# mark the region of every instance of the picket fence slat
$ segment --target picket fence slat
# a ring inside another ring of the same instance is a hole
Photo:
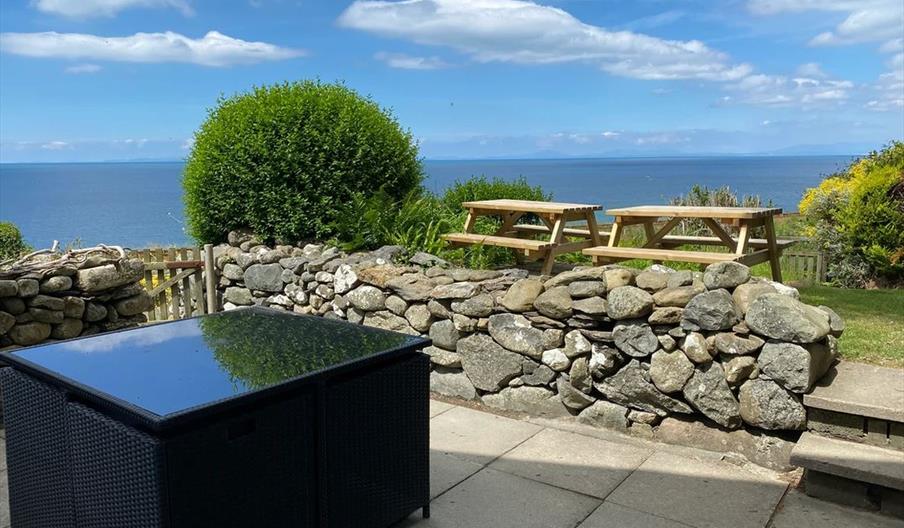
[[[214,266],[202,257],[202,251],[199,247],[167,248],[159,248],[138,250],[131,253],[131,257],[140,259],[145,263],[144,286],[153,300],[153,307],[146,312],[147,319],[154,322],[186,318],[216,311],[216,302],[211,303],[206,299],[204,289],[205,277]]]

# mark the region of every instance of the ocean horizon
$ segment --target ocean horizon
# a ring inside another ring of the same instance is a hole
[[[455,181],[477,175],[510,179],[522,176],[532,185],[540,185],[558,201],[600,204],[605,209],[635,205],[660,204],[687,192],[695,184],[711,187],[729,186],[739,194],[755,194],[788,212],[795,212],[804,190],[818,184],[826,175],[845,167],[858,155],[757,156],[694,156],[516,159],[424,159],[425,187],[432,192],[440,193]],[[184,245],[192,243],[186,232],[183,212],[181,178],[184,161],[110,161],[106,162],[41,163],[0,163],[0,220],[11,221],[18,225],[28,243],[37,248],[48,247],[57,239],[65,245],[77,241],[83,245],[103,243],[136,248],[158,245]]]

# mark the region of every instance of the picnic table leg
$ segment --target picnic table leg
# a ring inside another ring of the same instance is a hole
[[[772,216],[768,216],[764,219],[769,258],[771,267],[773,281],[782,282],[782,274],[780,264],[779,252],[777,247],[775,230]]]
[[[464,225],[464,233],[473,233],[474,228],[476,221],[477,215],[473,209],[469,209]]]
[[[656,233],[653,223],[653,219],[643,223],[646,238],[643,247],[649,247],[657,245],[653,243]],[[662,264],[662,260],[652,260],[652,264]]]
[[[551,275],[555,261],[556,250],[561,243],[564,235],[565,217],[561,215],[557,215],[553,217],[554,221],[550,239],[551,246],[548,248],[546,257],[543,264],[541,272],[544,275]]]
[[[585,216],[587,225],[590,232],[591,247],[596,247],[602,245],[602,243],[599,232],[599,228],[596,219],[594,211],[588,211]]]

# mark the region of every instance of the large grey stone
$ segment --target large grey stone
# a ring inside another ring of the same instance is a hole
[[[449,262],[434,255],[421,251],[419,251],[410,257],[409,261],[414,264],[426,267],[434,266],[447,267],[449,266]]]
[[[465,374],[460,370],[453,370],[445,369],[441,368],[434,368],[430,373],[430,390],[443,395],[468,400],[472,400],[477,398],[477,393],[473,385]]]
[[[411,305],[405,312],[404,316],[412,328],[422,333],[428,332],[433,322],[432,314],[430,313],[425,304],[417,303]]]
[[[591,405],[596,400],[572,386],[568,380],[566,380],[564,376],[560,376],[557,380],[556,385],[557,391],[561,400],[566,407],[579,411]]]
[[[391,295],[385,298],[385,308],[397,315],[403,315],[408,308],[410,304],[405,301],[396,295]]]
[[[605,281],[595,280],[590,281],[586,280],[571,282],[568,286],[569,294],[575,299],[579,299],[597,296],[600,297],[604,297],[608,291]]]
[[[718,289],[700,294],[694,297],[686,306],[683,313],[682,326],[688,325],[704,330],[712,331],[730,329],[740,321],[740,316],[728,291],[723,289]]]
[[[472,317],[488,317],[493,311],[495,302],[493,297],[489,294],[480,294],[462,301],[452,301],[451,308],[453,312]]]
[[[574,359],[569,371],[569,381],[573,387],[583,392],[588,393],[592,390],[592,380],[589,369],[589,357],[585,356],[581,356]]]
[[[435,287],[430,294],[433,299],[466,299],[474,296],[478,294],[480,290],[479,285],[471,282],[456,282],[456,283],[441,285]]]
[[[398,316],[388,311],[378,311],[374,312],[367,312],[363,320],[363,325],[388,330],[411,335],[421,335],[418,331],[411,327],[407,320],[403,317]]]
[[[576,312],[592,315],[606,315],[608,305],[606,299],[596,296],[575,300],[572,304],[572,309]]]
[[[358,273],[360,281],[380,287],[386,286],[407,302],[425,301],[429,298],[430,294],[436,286],[436,282],[432,279],[416,275],[393,276],[392,274],[399,272],[399,268],[391,266],[379,266],[365,270]]]
[[[769,282],[763,281],[753,281],[737,286],[733,292],[732,296],[739,311],[742,315],[746,314],[750,304],[757,298],[763,295],[773,293],[778,293],[777,289]]]
[[[32,317],[32,319],[36,321],[55,324],[63,322],[64,314],[62,310],[51,310],[34,307],[29,307],[28,312]]]
[[[442,320],[433,323],[430,327],[429,332],[429,336],[434,345],[449,350],[455,350],[458,342],[462,335],[455,327],[453,321],[449,320]]]
[[[84,320],[87,322],[99,322],[106,318],[108,314],[107,308],[102,304],[94,302],[88,302],[85,309]],[[250,292],[248,292],[248,301],[250,304]],[[227,294],[229,293],[229,289],[227,289]]]
[[[727,428],[738,428],[741,424],[741,419],[738,402],[735,398],[727,382],[721,365],[717,362],[712,362],[695,369],[692,376],[684,386],[682,392],[686,400],[695,408],[710,419]]]
[[[18,291],[18,286],[15,280],[10,280],[2,279],[0,282],[0,297],[11,297],[17,295]]]
[[[461,368],[461,356],[456,352],[447,350],[434,346],[427,346],[422,351],[429,356],[432,364],[442,367],[455,368]]]
[[[456,351],[461,355],[462,367],[476,388],[486,391],[495,392],[506,386],[508,382],[522,373],[522,356],[503,348],[487,335],[483,334],[475,334],[457,341]]]
[[[617,287],[634,285],[635,270],[622,267],[618,267],[610,268],[604,267],[607,287],[607,291],[611,291]]]
[[[154,307],[154,301],[145,291],[137,295],[116,301],[114,306],[119,315],[127,317],[139,314],[149,310]]]
[[[553,370],[558,372],[562,372],[569,369],[571,363],[568,357],[561,348],[545,350],[542,354],[541,359],[544,365],[546,365]]]
[[[827,313],[815,307],[804,304],[787,295],[777,294],[765,294],[755,299],[750,305],[745,317],[745,321],[750,329],[755,333],[775,339],[797,343],[812,343],[820,340],[830,333],[829,317]]]
[[[682,351],[676,351],[671,353],[660,350],[654,353],[651,358],[649,375],[651,380],[658,389],[665,393],[672,393],[681,391],[694,372],[694,365]]]
[[[667,287],[670,273],[658,271],[645,271],[638,274],[635,278],[635,282],[638,288],[653,292],[657,292]]]
[[[647,292],[639,288],[632,286],[622,286],[609,291],[607,313],[612,319],[619,320],[637,318],[643,317],[649,315],[652,310],[654,302],[652,296]]]
[[[726,380],[730,386],[736,386],[742,383],[748,379],[757,377],[759,371],[757,366],[756,359],[751,356],[735,356],[725,361],[723,358],[723,369],[725,373]]]
[[[334,291],[339,294],[343,294],[348,292],[358,285],[359,282],[357,274],[352,266],[347,264],[341,264],[336,270],[334,274],[333,285]]]
[[[632,408],[655,413],[661,416],[666,416],[669,412],[684,413],[693,413],[692,409],[685,403],[670,397],[661,392],[647,379],[645,370],[637,360],[632,360],[616,373],[601,381],[594,384],[595,388],[609,400],[616,403]]]
[[[16,281],[18,291],[17,295],[24,298],[33,297],[39,293],[39,282],[34,279],[23,278]]]
[[[534,302],[544,289],[543,285],[540,281],[532,279],[522,279],[515,282],[501,299],[500,304],[510,311],[515,312],[523,312],[532,310]]]
[[[772,430],[803,430],[806,426],[806,410],[796,396],[771,380],[760,378],[746,381],[739,389],[740,415],[744,422],[755,427]]]
[[[703,282],[707,289],[712,290],[723,288],[726,289],[732,289],[747,282],[750,278],[750,269],[746,266],[737,262],[728,261],[711,264],[706,267],[703,276]]]
[[[49,310],[55,310],[62,311],[64,308],[64,302],[61,298],[40,294],[30,299],[27,303],[29,307],[41,308]]]
[[[248,267],[244,272],[244,278],[245,286],[252,290],[271,292],[281,292],[284,286],[281,275],[283,270],[282,266],[275,262],[268,264],[255,264]]]
[[[222,273],[224,277],[230,280],[235,281],[239,281],[243,280],[244,275],[244,271],[238,264],[228,263],[224,265]]]
[[[527,360],[522,364],[525,374],[520,378],[525,385],[534,386],[547,386],[556,376],[556,372],[554,371],[546,365],[542,364],[538,365],[532,362],[528,363],[531,360]],[[530,363],[530,372],[528,369]]]
[[[63,309],[65,317],[80,319],[83,317],[85,310],[85,301],[79,297],[73,296],[67,296],[63,298],[64,303],[64,307]]]
[[[589,267],[560,273],[545,282],[544,287],[548,289],[560,286],[567,286],[578,281],[590,281],[601,282],[605,290],[606,273],[605,269],[597,267]]]
[[[691,332],[686,335],[681,342],[681,348],[690,360],[697,364],[703,364],[712,361],[713,356],[710,352],[709,344],[706,339],[702,334],[695,332]]]
[[[11,340],[16,344],[22,346],[28,346],[40,343],[50,337],[52,328],[49,324],[42,322],[31,322],[23,324],[17,324],[10,329],[8,333]]]
[[[602,343],[594,342],[592,345],[592,351],[588,365],[592,378],[598,380],[603,378],[615,372],[621,366],[623,357],[617,349],[608,346]]]
[[[534,359],[540,359],[544,348],[545,339],[543,331],[532,326],[529,320],[519,314],[496,314],[489,317],[488,327],[489,335],[506,349],[526,355]]]
[[[68,290],[72,287],[73,283],[72,279],[67,276],[56,276],[45,279],[40,285],[38,290],[42,293],[54,293]]]
[[[679,323],[682,317],[683,309],[679,307],[663,307],[654,309],[648,318],[648,323],[652,325],[674,325]]]
[[[224,293],[224,300],[236,305],[251,305],[253,302],[251,291],[246,288],[238,287],[227,287]]]
[[[716,350],[720,353],[731,355],[747,355],[756,353],[763,345],[764,341],[755,335],[742,336],[729,332],[724,332],[716,335],[713,343]]]
[[[350,291],[345,297],[351,305],[363,311],[377,311],[385,308],[385,294],[379,288],[369,285],[362,285]]]
[[[16,318],[15,316],[4,311],[0,311],[0,336],[5,335],[9,330],[16,322]]]
[[[578,330],[572,330],[565,335],[564,340],[565,347],[564,345],[563,351],[568,358],[572,359],[582,355],[590,354],[592,350],[592,343]]]
[[[704,287],[700,284],[693,285],[670,287],[656,292],[653,296],[654,303],[658,306],[663,307],[684,307],[697,295],[706,291]]]
[[[569,415],[568,411],[556,393],[545,388],[528,386],[508,387],[497,393],[484,394],[481,398],[486,405],[497,408],[526,413],[533,416],[554,417],[561,417]]]
[[[845,322],[837,313],[828,306],[821,305],[817,307],[829,316],[830,334],[835,337],[841,337],[845,329]]]
[[[89,293],[98,292],[138,281],[143,277],[144,265],[140,260],[128,259],[114,264],[110,264],[79,270],[76,275],[75,287],[79,290]],[[20,296],[22,291],[20,282]]]
[[[51,333],[51,337],[54,339],[70,339],[79,336],[81,333],[84,325],[82,319],[66,318],[63,322],[53,326]]]
[[[0,298],[0,307],[4,311],[13,315],[17,315],[25,312],[26,308],[25,301],[18,297],[7,297],[3,298]]]
[[[834,337],[829,336],[826,341],[801,345],[777,341],[770,341],[765,344],[757,360],[761,372],[789,390],[799,393],[808,392],[813,385],[817,381],[825,374],[837,357],[837,345]]]
[[[659,341],[649,325],[641,322],[636,322],[632,324],[619,324],[614,327],[613,332],[613,337],[617,348],[622,352],[632,357],[641,358],[649,356],[659,348]]]
[[[572,307],[572,299],[568,292],[568,288],[564,286],[559,286],[547,290],[540,294],[532,304],[538,312],[543,315],[555,319],[565,319],[571,316],[573,312]]]
[[[578,417],[578,421],[585,424],[603,428],[614,429],[622,432],[626,432],[628,427],[628,421],[626,417],[628,412],[628,408],[603,400],[598,400],[581,412]]]

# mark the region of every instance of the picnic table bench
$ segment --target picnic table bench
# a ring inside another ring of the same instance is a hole
[[[672,206],[639,206],[607,210],[607,214],[615,218],[607,244],[584,249],[583,253],[592,257],[594,265],[624,260],[641,259],[678,261],[708,264],[725,261],[736,261],[750,266],[764,262],[770,262],[773,279],[780,282],[782,278],[779,260],[782,250],[795,242],[791,240],[778,240],[775,234],[773,217],[783,211],[779,208]],[[683,219],[700,219],[715,236],[709,237],[668,235]],[[624,228],[630,225],[643,225],[645,230],[645,240],[642,247],[618,247]],[[683,245],[705,245],[724,246],[729,249],[729,253],[678,250],[674,248]],[[764,227],[765,238],[750,238],[751,232],[758,227]],[[738,228],[737,238],[730,235],[722,224]],[[658,230],[653,223],[662,218],[669,218]]]
[[[479,201],[463,202],[461,206],[468,210],[463,232],[443,235],[444,239],[454,245],[489,245],[514,249],[519,259],[543,259],[542,274],[551,274],[556,255],[601,245],[608,233],[600,233],[594,213],[602,208],[598,205],[503,199]],[[486,235],[473,232],[479,216],[497,216],[502,218],[502,224],[494,235]],[[516,224],[524,215],[531,215],[540,219],[544,224]],[[567,222],[577,220],[586,222],[586,228],[566,227]],[[529,239],[524,236],[548,235],[545,240]],[[582,240],[567,241],[565,237],[577,238]]]

